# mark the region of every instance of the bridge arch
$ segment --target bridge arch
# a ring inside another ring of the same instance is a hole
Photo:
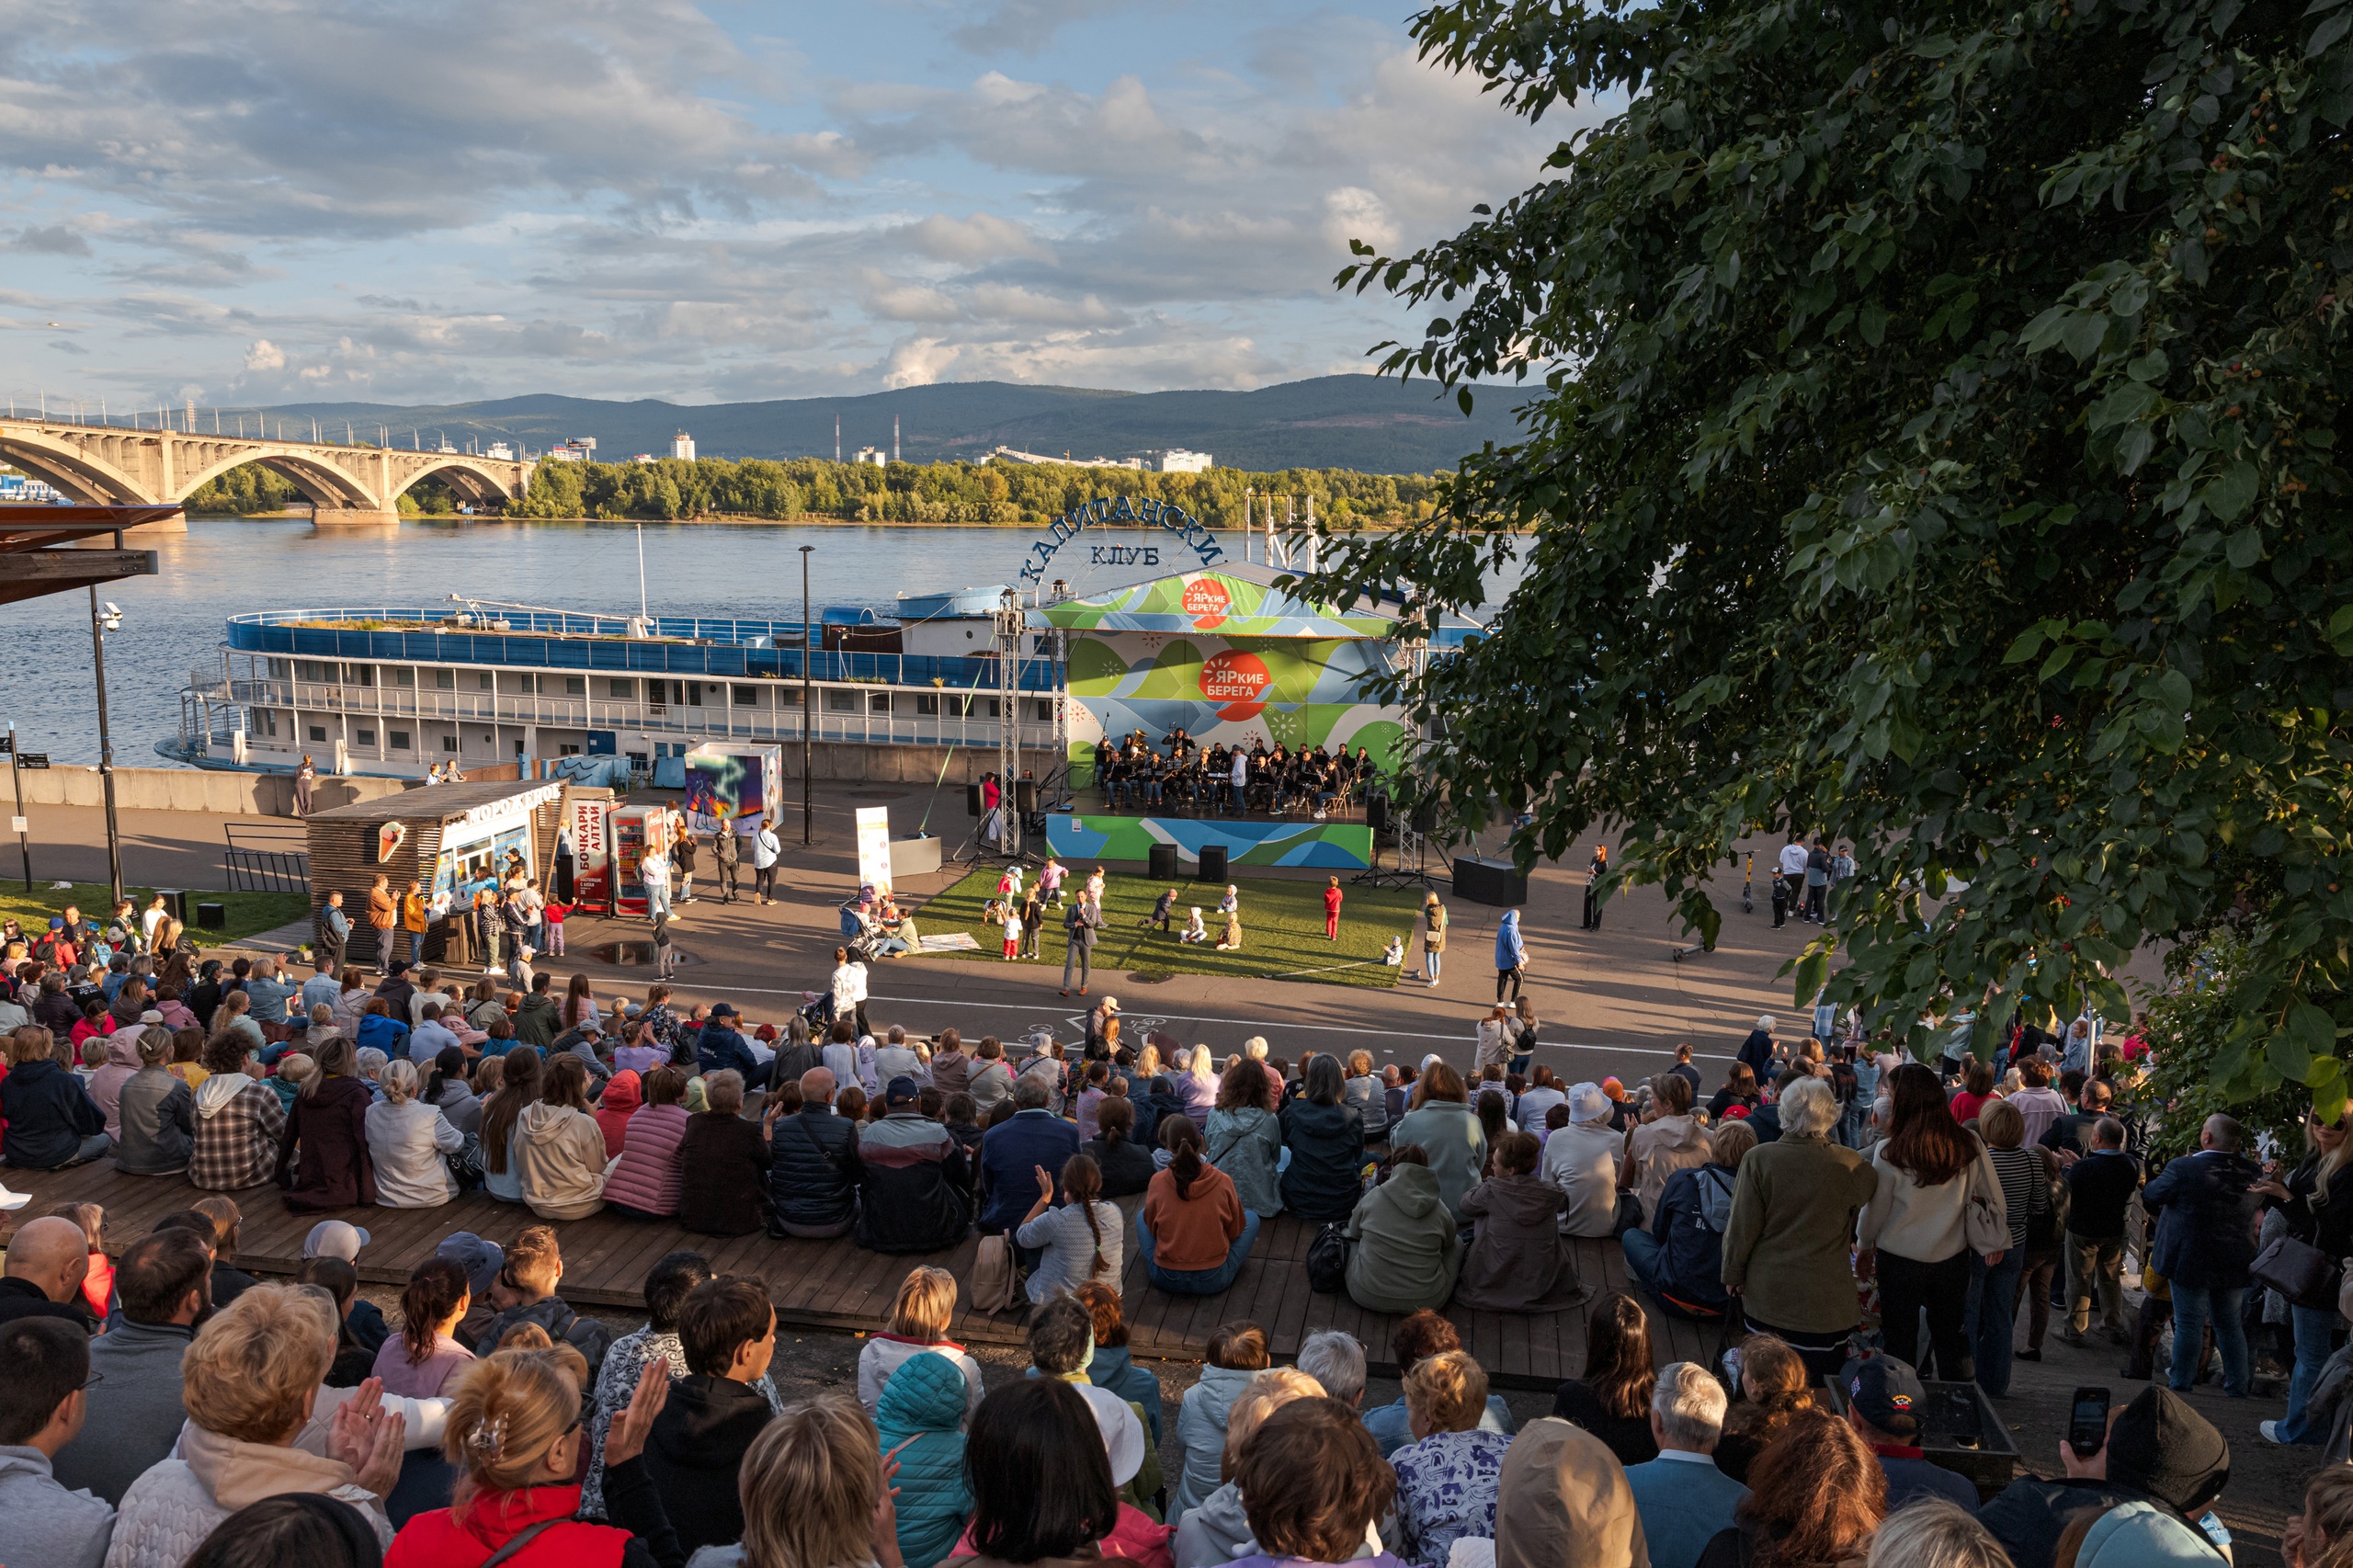
[[[0,438],[0,458],[48,483],[75,501],[99,505],[153,503],[158,498],[148,495],[138,481],[85,449],[69,442],[26,432],[12,432]]]
[[[207,483],[239,467],[259,464],[290,482],[313,506],[340,509],[375,509],[380,504],[363,484],[329,463],[318,461],[297,450],[266,449],[237,452],[178,481],[178,500],[184,500]]]
[[[382,505],[395,508],[399,496],[426,477],[438,477],[471,501],[479,503],[501,503],[519,498],[509,488],[506,479],[486,462],[464,453],[425,453],[421,463],[415,452],[402,454],[395,449],[392,454],[397,471]]]

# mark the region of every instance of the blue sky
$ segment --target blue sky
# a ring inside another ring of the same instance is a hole
[[[1573,117],[1529,129],[1464,82],[1416,61],[1401,6],[1227,0],[866,0],[855,5],[501,0],[476,5],[258,0],[16,0],[0,48],[0,394],[153,407],[157,402],[449,401],[540,392],[693,402],[808,395],[982,378],[1121,388],[1245,387],[1363,368],[1366,348],[1419,325],[1393,302],[1333,293],[1350,235],[1392,248],[1453,232],[1472,207],[1527,186]]]

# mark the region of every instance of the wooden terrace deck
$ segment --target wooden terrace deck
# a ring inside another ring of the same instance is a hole
[[[782,1328],[840,1333],[871,1332],[882,1325],[900,1279],[917,1262],[937,1265],[969,1281],[977,1239],[947,1252],[915,1256],[870,1253],[847,1241],[700,1236],[679,1226],[601,1215],[556,1224],[566,1265],[561,1294],[575,1305],[635,1309],[645,1272],[662,1255],[683,1247],[703,1252],[720,1273],[758,1277],[770,1290]],[[1388,1358],[1393,1316],[1362,1309],[1346,1295],[1313,1292],[1303,1263],[1316,1227],[1284,1214],[1265,1227],[1232,1289],[1209,1299],[1169,1295],[1144,1281],[1141,1257],[1130,1241],[1122,1283],[1133,1353],[1146,1358],[1199,1361],[1214,1327],[1234,1319],[1257,1322],[1268,1331],[1276,1358],[1288,1360],[1308,1335],[1326,1327],[1346,1330],[1365,1344],[1374,1376],[1395,1375]],[[235,1266],[259,1275],[290,1275],[299,1267],[303,1236],[322,1218],[342,1218],[370,1232],[357,1267],[364,1282],[398,1286],[445,1235],[465,1229],[503,1244],[538,1219],[526,1209],[474,1194],[434,1209],[358,1209],[328,1215],[291,1213],[270,1187],[233,1194],[244,1214]],[[1581,1308],[1529,1316],[1449,1308],[1465,1344],[1499,1388],[1548,1389],[1583,1369],[1586,1312]],[[128,1176],[103,1161],[62,1172],[0,1172],[34,1200],[13,1218],[21,1221],[71,1201],[95,1201],[105,1208],[104,1244],[114,1253],[149,1232],[155,1220],[206,1196],[178,1177]],[[1647,1301],[1658,1361],[1710,1360],[1719,1328],[1667,1317]],[[950,1335],[966,1345],[1018,1346],[1024,1342],[1024,1312],[982,1313],[967,1309],[960,1312]],[[1629,1290],[1621,1250],[1612,1243],[1577,1242],[1579,1271],[1591,1294]],[[1131,1215],[1142,1200],[1131,1197],[1120,1205]]]

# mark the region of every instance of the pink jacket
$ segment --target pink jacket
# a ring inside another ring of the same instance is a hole
[[[691,1117],[681,1104],[640,1107],[628,1119],[623,1151],[604,1187],[605,1200],[652,1214],[668,1215],[676,1213],[680,1197],[679,1148]]]

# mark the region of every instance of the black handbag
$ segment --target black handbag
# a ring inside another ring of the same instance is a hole
[[[2259,1252],[2249,1269],[2254,1283],[2278,1292],[2292,1304],[2313,1309],[2333,1309],[2337,1297],[2340,1266],[2320,1249],[2290,1234],[2279,1235]]]
[[[1344,1290],[1350,1249],[1344,1221],[1332,1221],[1322,1225],[1310,1246],[1305,1260],[1308,1281],[1312,1290],[1323,1293],[1336,1293]]]

